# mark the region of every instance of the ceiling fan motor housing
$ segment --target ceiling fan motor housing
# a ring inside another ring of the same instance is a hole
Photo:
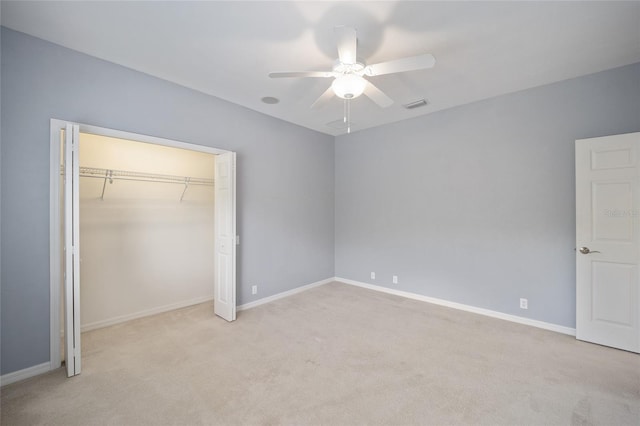
[[[361,75],[363,74],[366,66],[366,62],[358,58],[356,62],[352,64],[346,63],[341,62],[339,59],[334,62],[332,69],[334,73],[345,74],[355,73]]]

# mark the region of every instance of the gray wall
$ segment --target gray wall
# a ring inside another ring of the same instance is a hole
[[[405,121],[339,137],[336,141],[336,276],[384,286],[575,328],[575,286],[574,253],[575,241],[574,139],[640,131],[640,63],[625,67],[495,98]],[[519,297],[529,298],[529,310],[519,310]],[[392,285],[392,275],[399,275],[399,285]],[[370,271],[376,271],[376,281],[369,278]]]
[[[238,304],[243,303],[334,276],[334,138],[287,123],[204,94],[15,32],[2,27],[1,100],[2,104],[1,205],[1,374],[7,373],[49,361],[49,119],[57,118],[236,151],[238,155],[238,232],[242,237],[238,250]],[[259,285],[259,294],[252,297],[250,289],[253,284]]]

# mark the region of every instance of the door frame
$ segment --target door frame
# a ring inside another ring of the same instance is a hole
[[[234,152],[228,150],[183,142],[130,132],[101,127],[59,119],[50,119],[50,194],[49,213],[50,219],[49,223],[50,233],[50,370],[61,368],[60,339],[61,324],[60,320],[61,308],[61,292],[63,283],[61,279],[61,251],[60,244],[62,240],[60,208],[60,159],[62,154],[60,143],[60,132],[69,124],[78,124],[80,132],[103,136],[130,140],[134,141],[202,152],[216,155]],[[236,211],[233,220],[235,230]]]

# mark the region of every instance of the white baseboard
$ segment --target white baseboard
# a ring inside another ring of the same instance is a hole
[[[332,277],[327,279],[319,281],[299,287],[267,297],[251,302],[241,305],[237,306],[237,311],[247,310],[273,301],[293,295],[310,289],[316,287],[338,280],[334,277]]]
[[[522,324],[573,336],[576,336],[576,329],[545,322],[503,313],[496,311],[486,309],[458,303],[426,296],[414,293],[397,290],[348,279],[336,277],[335,281],[364,288],[399,296],[430,303],[456,309]]]
[[[146,310],[98,321],[86,324],[81,326],[81,332],[89,331],[117,324],[135,319],[141,318],[166,312],[173,310],[211,301],[213,300],[213,296],[205,296],[162,306],[153,308]]]
[[[3,386],[45,373],[49,372],[51,370],[51,366],[49,361],[30,367],[10,373],[0,376],[0,386]]]

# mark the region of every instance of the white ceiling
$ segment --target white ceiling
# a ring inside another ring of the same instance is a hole
[[[331,84],[329,79],[269,79],[267,73],[274,71],[329,70],[337,56],[333,34],[333,26],[346,25],[357,28],[359,56],[369,64],[431,52],[437,59],[435,69],[372,77],[371,81],[396,101],[392,107],[381,109],[363,96],[352,102],[353,131],[397,121],[451,107],[640,61],[640,2],[273,2],[269,1],[255,2],[23,2],[1,1],[1,21],[4,26],[216,96],[275,117],[332,135],[346,132],[325,125],[342,117],[344,107],[337,98],[318,111],[308,107]],[[423,98],[429,99],[429,106],[408,111],[402,105]],[[277,97],[281,102],[271,106],[260,101],[265,96]]]

